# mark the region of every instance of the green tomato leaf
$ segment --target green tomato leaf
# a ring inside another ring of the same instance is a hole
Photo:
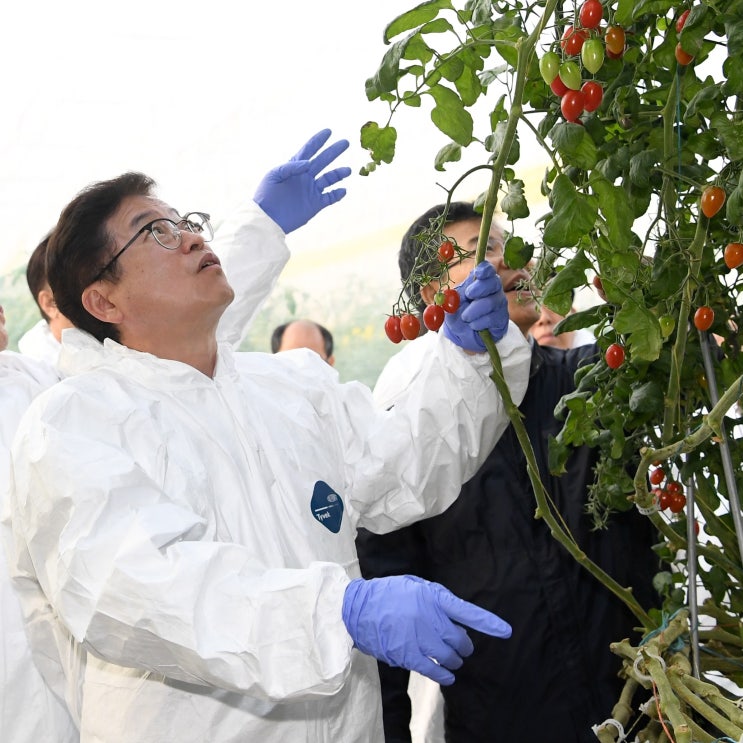
[[[738,122],[731,121],[724,112],[719,111],[712,115],[710,122],[711,126],[716,129],[721,140],[731,160],[739,160],[743,159],[743,129]]]
[[[641,295],[628,297],[616,314],[613,321],[614,329],[619,333],[627,336],[627,344],[633,361],[654,361],[659,357],[662,344],[662,338],[658,322],[654,315],[644,307]]]
[[[616,24],[624,26],[629,25],[632,19],[632,12],[635,4],[633,0],[619,0],[617,7],[614,13],[614,21]]]
[[[503,198],[500,206],[503,212],[507,215],[508,219],[512,221],[516,219],[528,217],[530,213],[527,202],[524,195],[524,181],[517,179],[513,179],[508,184],[508,192]]]
[[[396,36],[430,21],[436,17],[440,9],[453,9],[450,0],[428,0],[399,16],[386,27],[383,36],[386,45]]]
[[[598,152],[595,144],[582,125],[568,122],[557,123],[550,133],[550,138],[565,162],[573,166],[587,170],[594,168],[598,160]]]
[[[460,75],[454,82],[462,101],[465,106],[470,106],[474,104],[483,92],[482,84],[476,70],[469,66],[464,66]]]
[[[370,121],[363,125],[361,131],[361,146],[369,151],[375,163],[379,164],[380,162],[391,163],[394,157],[397,133],[395,128],[390,126],[380,128],[376,122]]]
[[[614,248],[624,252],[634,241],[634,235],[631,228],[634,221],[634,216],[632,207],[626,191],[621,186],[615,186],[602,178],[594,178],[591,182],[591,186],[599,201],[600,207],[608,232],[607,236],[609,241]]]
[[[567,316],[571,309],[573,300],[573,290],[586,284],[585,271],[593,267],[581,249],[576,254],[550,281],[543,295],[543,303],[558,314]]]
[[[570,247],[577,245],[581,238],[594,228],[598,214],[598,201],[596,197],[579,193],[565,174],[559,174],[555,180],[550,197],[552,212],[545,226],[543,237],[545,244],[555,248]]]
[[[604,304],[600,304],[581,311],[571,313],[564,317],[555,327],[553,331],[563,333],[591,327],[597,325],[605,319],[611,311],[609,306]]]
[[[457,143],[466,147],[472,142],[473,126],[472,116],[466,111],[459,96],[452,90],[442,85],[435,85],[430,88],[428,92],[434,99],[436,104],[431,113],[431,118],[437,128]]]
[[[655,381],[651,380],[633,389],[629,401],[629,408],[634,413],[647,417],[662,411],[664,403],[664,393],[662,387]]]
[[[435,169],[438,171],[443,171],[445,170],[444,166],[446,163],[457,162],[461,159],[461,146],[455,143],[449,143],[439,150],[435,159]]]
[[[512,235],[506,239],[504,246],[504,259],[507,266],[512,269],[519,269],[525,267],[532,259],[534,252],[534,245],[530,243],[526,243],[521,237]]]

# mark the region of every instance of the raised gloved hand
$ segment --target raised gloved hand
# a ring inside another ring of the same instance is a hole
[[[253,200],[288,234],[306,223],[325,207],[335,203],[346,195],[345,187],[328,191],[324,190],[350,175],[350,167],[341,167],[319,174],[349,147],[348,140],[339,140],[317,154],[331,134],[331,129],[324,129],[315,135],[287,162],[270,170],[260,182]]]
[[[474,647],[462,624],[496,637],[507,638],[511,636],[511,627],[496,615],[457,597],[441,585],[427,581],[415,576],[405,575],[368,580],[356,579],[351,581],[346,590],[343,603],[342,617],[356,647],[363,652],[394,666],[416,671],[443,685],[450,685],[456,679],[451,671],[460,668],[464,658],[473,652]]]
[[[485,352],[486,348],[479,331],[488,330],[496,343],[507,333],[509,319],[507,299],[502,289],[501,282],[494,267],[485,260],[476,266],[464,282],[456,288],[462,300],[456,313],[446,314],[443,329],[445,336],[463,349],[474,352]]]

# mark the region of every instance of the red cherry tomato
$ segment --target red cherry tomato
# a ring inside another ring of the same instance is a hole
[[[662,468],[658,467],[652,471],[649,475],[649,480],[652,485],[659,485],[665,478],[665,473]]]
[[[615,55],[618,57],[622,55],[624,51],[626,39],[625,32],[623,28],[619,26],[608,26],[605,33],[604,39],[608,55]]]
[[[562,81],[558,75],[550,84],[550,87],[553,93],[559,98],[560,98],[567,92],[568,88]]]
[[[668,507],[671,512],[675,514],[680,513],[684,508],[686,504],[686,497],[681,493],[672,493],[671,496],[671,500]]]
[[[416,316],[411,314],[405,314],[400,317],[400,329],[403,339],[412,340],[418,337],[420,330],[420,322]]]
[[[581,89],[584,95],[584,110],[588,112],[592,112],[598,108],[602,101],[603,97],[603,88],[600,83],[591,80],[584,83]]]
[[[703,190],[700,203],[703,214],[708,218],[712,218],[719,212],[726,200],[726,194],[723,188],[719,186],[709,186]]]
[[[452,242],[447,240],[442,242],[438,249],[438,257],[441,262],[447,263],[454,257],[455,251],[454,246]]]
[[[739,243],[729,243],[724,250],[724,260],[729,269],[733,269],[743,264],[743,244]]]
[[[623,346],[617,343],[612,343],[607,349],[605,355],[605,359],[608,366],[612,369],[617,369],[622,365],[625,359],[625,352]]]
[[[676,29],[677,33],[681,33],[684,26],[691,10],[687,9],[680,15],[676,22]]]
[[[423,313],[423,323],[430,331],[437,331],[444,322],[445,314],[443,307],[433,304],[426,307]]]
[[[602,19],[603,13],[603,8],[600,0],[586,0],[580,8],[579,15],[580,24],[585,28],[590,29],[594,29],[598,27]]]
[[[677,481],[669,481],[666,485],[666,490],[671,494],[683,494],[683,487],[681,483]]]
[[[712,325],[714,321],[714,310],[710,307],[705,305],[698,308],[694,315],[694,324],[697,329],[701,331],[707,331]]]
[[[657,489],[652,492],[659,494],[658,495],[658,506],[661,510],[665,510],[669,507],[671,500],[671,494],[665,489]]]
[[[572,25],[568,25],[564,32],[560,44],[566,55],[571,56],[579,55],[584,42],[589,38],[589,33],[584,29],[575,29]]]
[[[675,57],[679,65],[686,66],[691,63],[694,58],[693,56],[684,50],[679,41],[675,48]]]
[[[456,289],[448,288],[443,291],[444,299],[442,306],[445,312],[450,313],[455,313],[459,307],[460,303],[460,297]]]
[[[400,317],[393,315],[387,318],[384,326],[385,332],[390,341],[396,344],[400,343],[403,337],[401,332],[400,321]]]
[[[561,111],[565,119],[570,122],[576,122],[580,116],[584,109],[585,101],[585,96],[583,92],[579,90],[568,90],[563,96],[561,100]]]

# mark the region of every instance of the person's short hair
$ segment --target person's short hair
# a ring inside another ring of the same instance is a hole
[[[398,263],[401,277],[410,301],[415,302],[419,313],[425,309],[425,303],[420,296],[421,285],[416,280],[408,281],[414,270],[424,243],[417,236],[430,229],[433,221],[441,218],[446,209],[446,224],[472,219],[482,219],[482,214],[476,210],[472,202],[455,201],[447,205],[442,203],[429,209],[414,221],[403,236],[398,256]],[[420,270],[427,273],[437,265],[437,256],[433,252],[430,264],[426,266],[419,266]]]
[[[75,326],[90,333],[101,342],[106,338],[119,339],[118,326],[96,319],[83,307],[82,292],[94,281],[109,258],[112,245],[112,237],[105,226],[126,197],[151,195],[156,181],[141,173],[129,172],[110,180],[95,182],[83,189],[64,209],[50,237],[47,248],[47,277],[58,308]],[[114,263],[103,275],[114,282],[119,276],[118,261]]]
[[[27,284],[43,318],[47,322],[51,321],[49,316],[45,313],[38,300],[38,296],[48,283],[47,276],[46,256],[48,243],[51,233],[49,233],[44,238],[37,246],[32,253],[27,264],[26,271]]]
[[[333,355],[334,345],[333,337],[330,331],[320,324],[314,321],[309,321],[318,328],[322,336],[326,358],[329,359]],[[286,328],[297,320],[292,320],[276,327],[273,331],[271,337],[271,350],[274,354],[278,352],[281,346],[283,336]]]

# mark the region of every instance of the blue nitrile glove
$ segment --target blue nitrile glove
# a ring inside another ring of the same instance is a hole
[[[356,647],[361,651],[393,666],[415,671],[443,685],[450,685],[456,679],[451,671],[460,668],[464,658],[473,652],[474,647],[462,624],[498,638],[511,637],[511,626],[496,615],[457,597],[440,584],[427,581],[415,576],[403,575],[367,580],[355,579],[350,582],[345,592],[342,610],[342,617]]]
[[[507,332],[509,319],[507,299],[502,289],[501,282],[494,267],[486,260],[477,265],[463,283],[456,287],[461,299],[460,305],[456,313],[446,313],[443,329],[446,337],[463,349],[474,352],[483,352],[487,350],[479,331],[486,330],[490,331],[494,341],[499,341]]]
[[[318,175],[348,147],[348,140],[339,140],[317,154],[331,134],[331,129],[324,129],[315,135],[287,162],[270,170],[260,182],[253,200],[288,234],[306,223],[325,207],[335,203],[346,195],[345,187],[325,192],[326,189],[351,174],[350,167],[340,167]]]

